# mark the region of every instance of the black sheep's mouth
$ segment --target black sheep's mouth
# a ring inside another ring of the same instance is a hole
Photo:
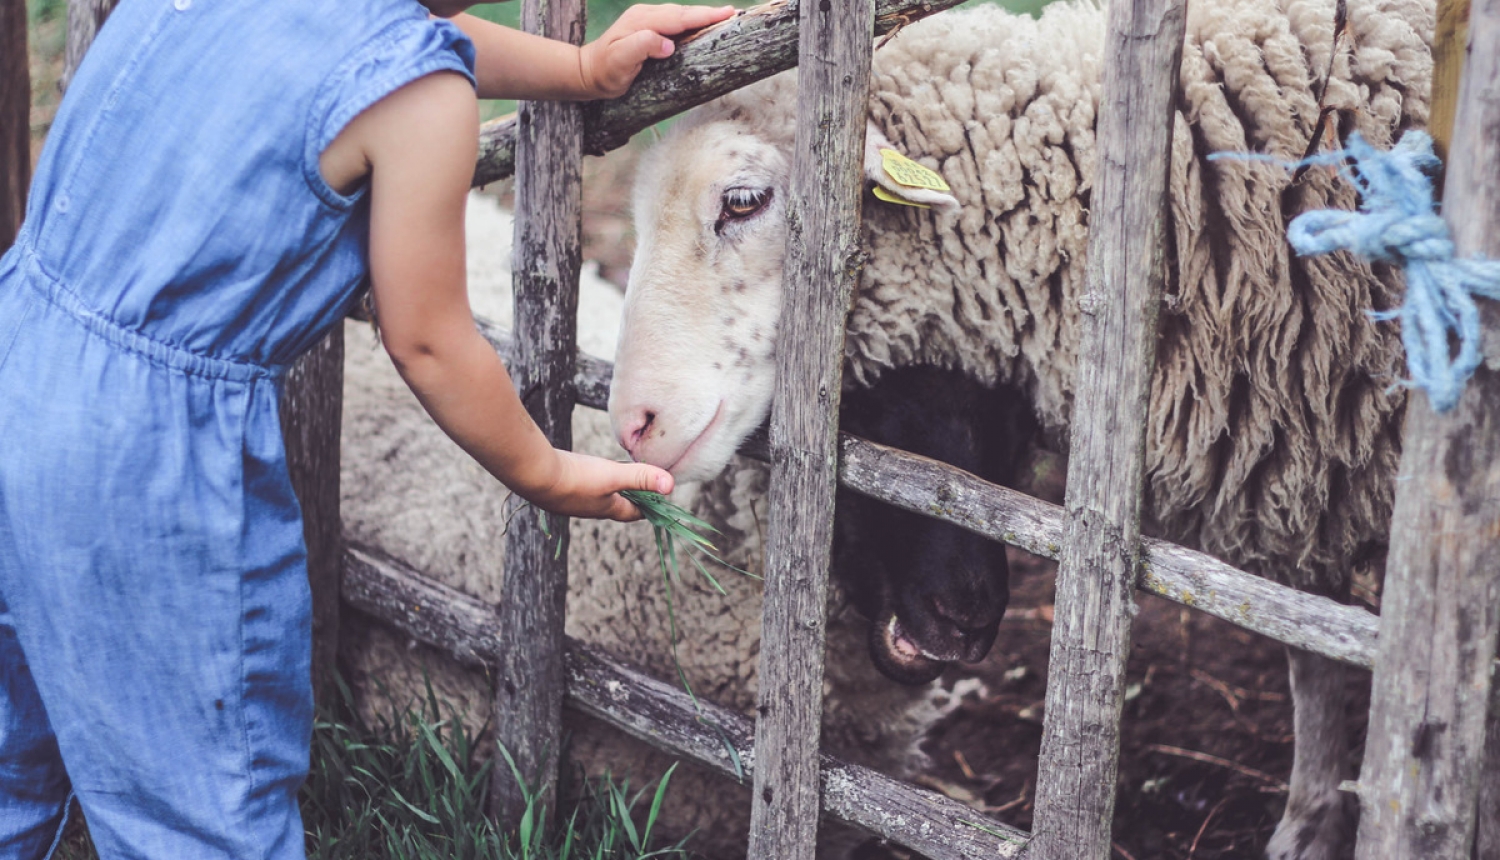
[[[872,660],[877,668],[891,680],[908,685],[922,685],[936,679],[951,663],[927,652],[909,635],[894,612],[886,611],[871,627],[869,644]]]

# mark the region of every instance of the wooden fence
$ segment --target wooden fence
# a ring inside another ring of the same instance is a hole
[[[604,407],[610,367],[574,352],[579,158],[619,145],[645,125],[794,64],[794,22],[802,75],[789,264],[812,287],[785,297],[799,332],[778,355],[779,383],[769,445],[773,480],[758,722],[705,704],[755,779],[751,857],[811,858],[816,820],[828,814],[934,858],[1029,857],[1065,860],[1108,857],[1133,588],[1161,595],[1290,645],[1375,671],[1375,693],[1361,794],[1360,858],[1500,857],[1500,727],[1492,698],[1500,561],[1500,364],[1480,369],[1455,415],[1433,416],[1420,396],[1411,403],[1385,596],[1385,636],[1371,614],[1270,583],[1197,552],[1139,536],[1144,414],[1161,280],[1167,140],[1185,17],[1185,0],[1115,0],[1110,9],[1087,290],[1096,297],[1084,337],[1067,500],[1061,509],[924,459],[836,433],[843,314],[859,263],[854,164],[863,136],[871,36],[959,1],[866,0],[796,4],[782,0],[716,27],[645,73],[626,99],[578,108],[536,105],[485,131],[476,185],[518,171],[517,340],[481,322],[544,428],[564,444],[571,404]],[[1034,837],[942,797],[817,753],[821,669],[804,658],[820,649],[835,484],[1061,561]],[[557,711],[564,702],[674,754],[727,774],[732,770],[722,737],[704,728],[686,695],[562,634],[566,561],[521,529],[507,545],[505,603],[498,610],[436,583],[370,547],[342,547],[337,525],[338,423],[343,341],[337,331],[291,377],[285,418],[294,475],[304,506],[317,607],[319,673],[331,669],[339,593],[346,603],[468,663],[497,668],[499,737],[536,776],[555,766]],[[1473,9],[1445,202],[1461,250],[1500,255],[1500,92],[1500,0],[1485,0]],[[525,20],[560,39],[582,33],[580,0],[525,1]],[[1500,312],[1486,308],[1490,355],[1500,352]],[[514,796],[500,785],[500,813],[513,812]],[[74,0],[80,8],[109,8],[113,0]],[[766,457],[764,438],[747,452]]]
[[[24,213],[30,176],[30,78],[27,47],[27,3],[22,0],[0,0],[0,254],[9,248],[18,232]]]

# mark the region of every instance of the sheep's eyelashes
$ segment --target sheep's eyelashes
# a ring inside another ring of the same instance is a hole
[[[721,231],[726,223],[746,219],[756,214],[765,208],[772,196],[770,188],[758,189],[736,187],[724,191],[721,200],[721,211],[715,226],[716,232]]]

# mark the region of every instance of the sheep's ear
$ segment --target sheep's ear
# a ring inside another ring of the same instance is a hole
[[[938,174],[912,161],[897,151],[886,137],[873,123],[868,123],[864,155],[864,171],[867,179],[874,183],[876,197],[887,202],[934,209],[945,214],[956,212],[960,203],[950,194],[948,185]]]

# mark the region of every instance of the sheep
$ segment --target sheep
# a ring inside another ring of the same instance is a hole
[[[346,363],[341,503],[346,533],[355,541],[375,545],[468,594],[492,602],[500,600],[505,524],[515,513],[505,490],[436,428],[360,324],[350,323]],[[643,524],[572,522],[567,631],[665,679],[676,678],[664,592],[652,531]],[[830,610],[824,738],[828,746],[851,759],[898,775],[911,775],[927,764],[918,742],[961,695],[936,685],[904,686],[891,683],[866,659],[866,629],[850,606],[867,590],[857,586],[837,593]],[[749,714],[756,703],[761,585],[756,580],[722,571],[717,579],[730,592],[726,597],[688,576],[673,588],[681,667],[698,695]],[[369,718],[393,697],[397,703],[422,696],[426,684],[465,713],[476,732],[490,711],[490,680],[382,628],[351,619],[341,648],[363,713]],[[743,856],[749,816],[749,789],[692,769],[678,769],[663,812],[663,832],[682,835],[694,830],[692,849],[709,857]],[[757,507],[769,477],[766,464],[738,459],[728,469],[679,498],[724,532],[715,538],[725,561],[744,570],[761,570],[763,509]],[[920,426],[931,452],[998,479],[1015,471],[1014,452],[962,429],[978,407],[966,401],[950,421],[948,435],[928,433],[930,414],[892,415],[871,400],[867,418],[853,420],[866,435],[916,447],[923,443],[900,425]],[[490,197],[474,195],[468,205],[470,300],[477,314],[505,324],[509,317],[509,219]],[[569,715],[569,755],[596,775],[607,770],[640,784],[663,773],[671,760],[614,731]],[[995,545],[925,518],[893,512],[910,519],[908,544],[942,546],[955,555],[975,557],[963,567],[977,573],[966,586],[980,593],[1004,585],[1004,556]],[[620,291],[585,270],[580,300],[580,347],[593,355],[611,356],[621,307]],[[574,415],[575,448],[604,456],[622,456],[603,413],[580,408]],[[886,562],[865,539],[845,554],[844,569],[877,570]],[[824,856],[833,856],[858,839],[848,832],[829,832]],[[994,398],[982,414],[987,424],[1011,401]],[[904,526],[883,520],[863,530],[883,536]],[[988,580],[998,555],[1002,576]]]
[[[1356,131],[1379,148],[1427,120],[1434,10],[1430,0],[1348,0],[1347,30],[1335,34],[1335,0],[1192,0],[1172,136],[1168,280],[1150,399],[1145,503],[1157,533],[1296,587],[1344,599],[1352,566],[1378,557],[1389,525],[1404,406],[1396,332],[1363,313],[1397,304],[1397,273],[1343,256],[1294,258],[1283,237],[1288,217],[1311,208],[1354,208],[1356,193],[1330,170],[1314,170],[1295,180],[1274,164],[1205,158],[1216,151],[1265,153],[1290,162],[1304,155],[1323,106],[1340,136]],[[875,54],[864,171],[867,182],[924,209],[864,197],[863,267],[847,324],[845,389],[854,392],[903,367],[928,366],[960,371],[979,383],[1018,385],[1052,442],[1066,446],[1078,348],[1104,23],[1103,9],[1086,1],[1053,4],[1036,20],[988,6],[947,12],[909,26]],[[609,410],[615,432],[636,459],[670,467],[680,482],[711,478],[769,411],[794,129],[795,77],[787,73],[698,107],[643,157],[633,193],[638,246],[629,281]],[[1355,804],[1337,789],[1347,770],[1342,665],[1290,650],[1297,741],[1288,803],[1266,853],[1277,860],[1337,857],[1351,832]],[[896,184],[882,164],[884,148],[900,152],[944,176],[952,192]],[[926,649],[928,641],[911,628],[885,642],[894,659]],[[877,620],[901,610],[877,606]]]

